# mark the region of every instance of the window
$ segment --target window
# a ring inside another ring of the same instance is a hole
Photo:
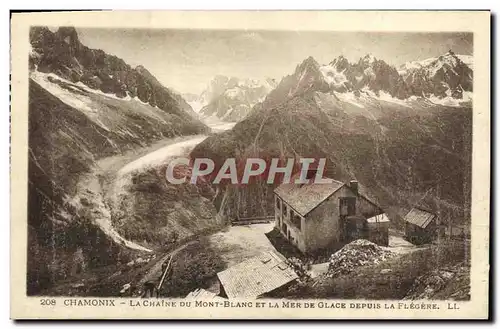
[[[283,203],[282,206],[282,211],[283,217],[286,217],[287,215],[288,210],[287,205]]]
[[[276,207],[279,211],[281,208],[281,203],[279,198],[277,196],[276,199]]]
[[[302,219],[298,214],[294,213],[293,212],[292,218],[291,220],[295,227],[297,227],[300,231],[301,229],[301,223]]]
[[[344,215],[351,216],[356,214],[356,197],[342,197],[344,198],[340,198],[340,215]]]
[[[282,231],[285,235],[286,234],[288,229],[286,224],[283,222],[282,223]]]

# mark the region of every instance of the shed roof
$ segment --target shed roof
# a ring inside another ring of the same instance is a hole
[[[185,298],[185,299],[190,300],[223,300],[225,299],[217,295],[217,294],[206,290],[201,288],[199,288],[189,293]]]
[[[426,228],[436,217],[436,215],[432,213],[422,209],[417,208],[413,208],[404,218],[405,222],[407,222],[418,226],[422,228]]]
[[[297,274],[294,271],[285,261],[284,259],[274,252],[265,252],[258,256],[251,258],[221,272],[217,273],[220,281],[223,286],[228,298],[256,298],[266,293],[276,289],[298,278]]]
[[[331,195],[341,188],[344,184],[343,182],[332,180],[332,183],[324,184],[316,184],[312,183],[306,184],[283,184],[276,188],[274,192],[284,201],[302,216],[306,215],[325,200]]]

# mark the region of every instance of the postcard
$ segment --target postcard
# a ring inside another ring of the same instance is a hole
[[[11,21],[11,318],[16,319],[485,319],[489,318],[490,125],[490,11],[160,11],[152,12],[14,12]]]

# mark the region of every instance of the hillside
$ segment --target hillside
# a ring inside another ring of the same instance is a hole
[[[123,60],[95,49],[90,49],[80,43],[74,28],[60,28],[55,34],[46,28],[36,27],[29,32],[32,49],[30,56],[29,111],[29,144],[28,237],[29,241],[28,262],[28,294],[36,294],[60,281],[101,267],[126,261],[147,249],[124,240],[110,227],[105,229],[111,210],[98,187],[101,177],[96,176],[98,161],[104,158],[144,148],[158,141],[179,136],[194,135],[209,131],[208,127],[192,116],[192,110],[184,100],[164,87],[144,68],[131,69]]]
[[[137,242],[152,249],[167,249],[202,233],[212,231],[222,227],[227,224],[223,217],[218,215],[212,202],[215,192],[207,182],[201,182],[197,185],[189,184],[174,185],[165,180],[166,165],[170,159],[180,155],[186,155],[187,151],[172,152],[169,154],[168,146],[159,150],[163,154],[161,163],[150,162],[138,170],[134,162],[130,163],[119,171],[117,179],[109,185],[109,202],[112,206],[112,213],[111,220],[118,233],[126,239]],[[176,168],[176,174],[185,174],[189,176],[190,168],[180,166]],[[184,142],[171,144],[175,148]],[[203,137],[194,139],[195,143],[204,138]],[[189,145],[183,147],[189,150]],[[191,140],[187,139],[184,145]]]
[[[374,91],[376,84],[369,84],[361,89],[337,91],[324,78],[319,64],[311,57],[297,67],[294,73],[284,78],[274,91],[270,93],[261,105],[257,105],[247,118],[235,125],[232,131],[207,139],[192,151],[192,157],[211,157],[219,166],[226,157],[235,157],[241,161],[249,157],[304,157],[327,157],[327,175],[338,180],[357,179],[367,194],[377,201],[391,216],[395,225],[399,225],[401,217],[414,205],[423,203],[454,223],[469,222],[472,111],[469,104],[446,106],[434,102],[429,98],[415,96],[401,99],[382,88]],[[224,205],[233,216],[266,215],[273,214],[272,191],[275,186],[257,183],[252,185],[225,188],[227,196]],[[366,65],[375,65],[378,61],[366,59]],[[388,82],[380,82],[379,86],[391,86],[390,77]],[[390,69],[394,76],[399,76],[397,71]]]

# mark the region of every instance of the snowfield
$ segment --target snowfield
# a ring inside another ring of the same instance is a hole
[[[78,109],[91,115],[98,112],[98,108],[92,106],[92,101],[88,97],[75,93],[73,93],[63,88],[57,84],[50,81],[49,79],[55,79],[73,85],[73,83],[58,76],[52,73],[44,73],[35,71],[30,73],[30,77],[41,86],[69,106]]]
[[[353,92],[349,92],[345,93],[334,92],[335,96],[337,96],[340,100],[344,102],[349,103],[356,106],[360,108],[365,108],[365,106],[360,103],[359,102],[359,97],[356,97]]]
[[[445,97],[443,98],[439,98],[435,96],[434,95],[428,98],[430,102],[440,105],[455,107],[463,106],[465,104],[463,103],[471,102],[472,100],[472,92],[463,92],[463,98],[461,99],[456,99],[450,96]]]
[[[325,81],[331,86],[340,86],[344,84],[344,83],[348,81],[344,73],[345,72],[338,72],[336,68],[336,67],[329,65],[324,65],[319,68],[322,75]]]

